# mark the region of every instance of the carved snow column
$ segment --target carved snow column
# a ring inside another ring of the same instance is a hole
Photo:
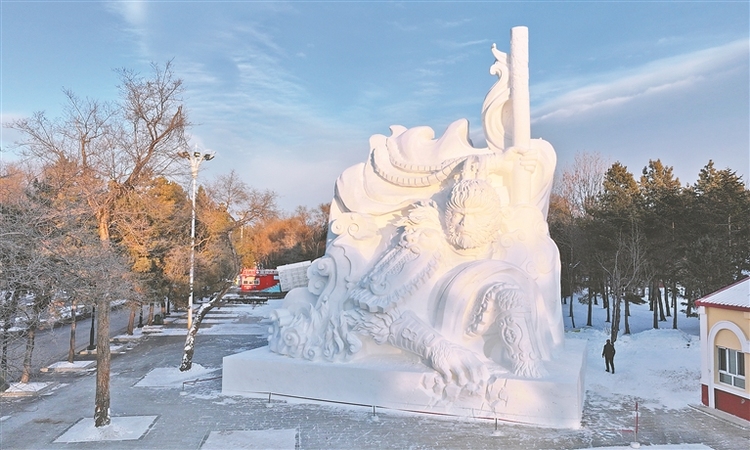
[[[528,27],[513,27],[511,31],[510,54],[510,77],[509,81],[510,93],[510,100],[512,104],[512,144],[514,148],[521,156],[519,164],[514,171],[514,183],[513,190],[515,198],[511,199],[514,204],[528,204],[530,200],[530,194],[531,176],[534,169],[533,165],[525,165],[522,158],[530,149],[530,106],[529,83],[528,54]]]

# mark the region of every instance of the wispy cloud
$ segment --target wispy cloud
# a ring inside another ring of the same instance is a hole
[[[193,130],[195,142],[211,142],[222,147],[209,149],[218,152],[216,167],[224,162],[230,168],[239,161],[248,167],[283,167],[285,159],[295,159],[290,155],[306,155],[304,159],[326,161],[332,158],[346,159],[342,152],[354,142],[366,143],[356,123],[347,123],[338,111],[326,110],[308,88],[308,81],[294,70],[297,49],[284,48],[261,22],[251,24],[228,21],[220,25],[227,31],[212,41],[210,62],[205,54],[182,55],[177,62],[180,76],[186,80],[188,105],[193,121],[198,124]],[[274,190],[285,189],[284,183],[289,181],[265,174],[255,174],[252,184],[259,182]]]
[[[239,26],[234,26],[232,32],[226,34],[229,36],[242,36],[242,38],[252,42],[254,46],[263,47],[277,54],[282,54],[286,52],[278,45],[270,34],[259,27],[247,24],[244,24]]]
[[[134,0],[125,2],[120,1],[114,2],[108,2],[108,7],[122,15],[125,20],[134,27],[142,28],[145,23],[147,16],[147,10],[146,12],[147,5],[145,1]]]
[[[434,22],[439,26],[445,28],[455,28],[471,22],[471,19],[444,20],[439,19]]]
[[[111,12],[121,17],[126,22],[126,30],[132,35],[135,40],[141,56],[145,58],[149,56],[148,33],[148,2],[144,0],[134,0],[132,1],[108,1],[103,5]]]
[[[423,77],[434,77],[442,75],[442,72],[439,70],[429,69],[420,67],[415,70],[415,71],[418,76]]]
[[[749,40],[742,39],[721,46],[663,59],[637,67],[587,78],[560,80],[540,84],[532,87],[536,97],[543,99],[539,105],[533,108],[533,122],[568,118],[615,108],[639,99],[645,99],[670,91],[687,91],[698,84],[703,83],[748,64]]]
[[[394,28],[399,31],[406,32],[411,32],[418,31],[420,28],[416,25],[412,23],[408,24],[406,24],[400,21],[394,21],[390,22],[390,24]]]
[[[432,59],[426,61],[426,64],[431,65],[451,65],[467,60],[468,56],[466,53],[459,53],[461,54],[456,54],[445,57]]]
[[[475,40],[459,42],[455,41],[443,40],[439,40],[438,44],[445,48],[449,50],[454,50],[477,46],[478,45],[487,45],[490,41],[487,39],[481,39],[479,40]]]
[[[663,46],[672,45],[683,43],[689,39],[685,36],[667,36],[657,40],[657,45]]]

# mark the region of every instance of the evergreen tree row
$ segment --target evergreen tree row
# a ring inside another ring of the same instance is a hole
[[[671,328],[677,328],[679,313],[695,314],[694,301],[747,276],[750,271],[750,192],[741,178],[731,169],[716,169],[711,160],[700,170],[697,181],[683,186],[674,175],[672,167],[666,166],[659,160],[650,160],[638,179],[618,161],[607,168],[599,154],[579,154],[558,180],[551,202],[549,217],[550,233],[560,249],[562,269],[562,292],[571,302],[569,313],[575,327],[572,304],[573,293],[581,293],[580,300],[590,305],[586,325],[591,326],[591,308],[601,301],[611,325],[611,339],[616,341],[622,315],[625,333],[629,333],[628,315],[630,304],[648,302],[653,313],[655,329],[671,315]]]

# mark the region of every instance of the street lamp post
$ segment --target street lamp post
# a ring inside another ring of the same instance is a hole
[[[196,217],[196,186],[199,167],[201,162],[213,159],[214,154],[210,153],[202,153],[197,150],[193,152],[184,151],[177,154],[180,157],[188,160],[191,166],[192,184],[191,192],[192,204],[191,237],[190,268],[189,280],[190,292],[188,306],[188,313],[187,328],[190,329],[192,325],[192,318],[194,294],[194,277],[195,255],[195,239]]]

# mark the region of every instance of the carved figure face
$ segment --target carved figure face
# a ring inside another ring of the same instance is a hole
[[[495,219],[494,215],[479,211],[458,208],[456,209],[451,209],[446,214],[446,218],[448,229],[448,239],[451,244],[460,249],[469,249],[484,246],[492,241],[495,231],[494,223]]]
[[[445,214],[445,221],[448,241],[455,247],[461,249],[471,249],[481,247],[492,242],[499,228],[499,211],[501,204],[499,197],[492,187],[485,180],[461,180],[452,190]]]

